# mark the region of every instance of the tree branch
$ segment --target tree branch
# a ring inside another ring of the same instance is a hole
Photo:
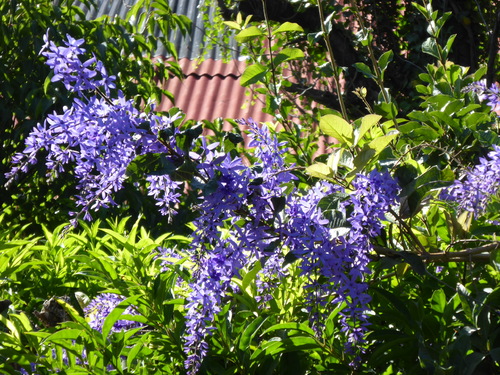
[[[418,254],[423,261],[435,263],[462,262],[478,262],[482,263],[490,261],[491,253],[495,250],[500,248],[500,242],[494,242],[487,245],[462,250],[458,251],[429,253]],[[403,259],[402,252],[381,246],[374,246],[374,250],[377,255],[386,257]]]

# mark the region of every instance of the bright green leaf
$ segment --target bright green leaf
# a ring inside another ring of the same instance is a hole
[[[78,329],[63,329],[58,331],[57,331],[46,338],[45,337],[44,341],[49,341],[65,340],[69,339],[74,340],[78,338],[82,333],[82,330]]]
[[[240,350],[245,351],[249,350],[249,348],[253,339],[260,328],[264,323],[267,319],[262,316],[258,316],[247,326],[241,335],[238,346]]]
[[[140,296],[132,296],[119,303],[109,314],[106,318],[103,325],[102,330],[102,337],[107,338],[112,329],[114,325],[122,316],[125,310],[131,305],[137,301]]]
[[[386,135],[377,138],[373,140],[369,143],[365,145],[360,153],[355,157],[354,162],[357,171],[361,170],[367,165],[371,162],[398,136],[398,132],[393,131]]]
[[[267,67],[257,64],[247,66],[241,78],[240,82],[242,86],[247,86],[251,84],[254,84],[258,82],[263,80],[265,76],[267,71]]]
[[[305,56],[303,51],[297,48],[285,48],[277,55],[274,61],[276,65],[278,65],[285,61],[301,59]]]
[[[374,114],[370,114],[365,116],[361,119],[361,124],[359,128],[357,128],[355,132],[355,136],[354,145],[357,145],[358,143],[371,128],[377,124],[382,117],[382,116]]]
[[[232,21],[224,21],[223,23],[227,26],[233,29],[237,30],[241,30],[241,25],[239,23]]]
[[[315,335],[314,331],[308,326],[304,324],[296,323],[281,323],[272,326],[265,330],[262,334],[263,335],[278,330],[295,330],[310,334],[311,336]]]
[[[445,309],[447,303],[446,299],[446,295],[442,289],[438,289],[433,292],[431,299],[431,308],[435,311],[439,313],[443,313]]]
[[[275,35],[279,33],[290,32],[302,32],[304,31],[302,27],[296,23],[286,22],[282,24],[275,30],[274,30],[272,34]]]
[[[381,55],[378,61],[379,67],[382,72],[384,72],[390,62],[392,61],[393,57],[393,52],[394,51],[390,50]]]
[[[323,163],[316,163],[306,168],[306,173],[313,177],[330,180],[333,178],[334,174],[333,170],[327,165]]]
[[[251,40],[255,39],[265,34],[259,28],[255,26],[250,26],[250,27],[243,30],[238,33],[235,37],[236,40],[241,43],[247,42]]]
[[[320,122],[320,129],[327,135],[333,137],[343,144],[349,146],[347,147],[352,147],[354,137],[352,125],[342,118],[338,116],[329,114],[321,117]]]

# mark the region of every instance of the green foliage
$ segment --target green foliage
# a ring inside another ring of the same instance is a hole
[[[5,338],[0,345],[0,353],[2,373],[14,374],[19,365],[29,370],[29,363],[37,363],[37,369],[45,373],[64,368],[72,373],[103,373],[110,364],[116,369],[115,373],[130,371],[144,374],[183,366],[179,326],[183,323],[177,306],[182,306],[184,293],[175,286],[178,277],[188,277],[188,272],[181,261],[172,265],[164,272],[156,250],[160,245],[181,247],[189,239],[166,233],[155,241],[138,222],[130,227],[125,219],[103,225],[99,222],[89,225],[82,223],[82,228],[77,234],[59,226],[53,233],[46,230],[43,238],[21,241],[7,231],[2,232],[2,259],[0,299],[9,299],[13,304],[3,315],[0,322],[1,334]],[[102,333],[90,328],[75,297],[75,291],[91,298],[104,291],[117,293],[127,298],[106,318]],[[37,318],[42,302],[55,296],[70,296],[70,303],[58,300],[71,319],[55,327],[44,327],[43,321]],[[110,329],[128,305],[136,306],[140,315],[128,318],[146,324],[150,328],[110,334]]]
[[[389,1],[326,7],[315,31],[293,22],[238,13],[234,19],[223,21],[220,15],[205,15],[231,29],[250,61],[241,78],[242,85],[266,96],[266,112],[276,115],[277,134],[290,145],[287,162],[296,164],[297,185],[309,185],[322,178],[349,188],[355,174],[386,168],[399,180],[401,206],[388,217],[383,234],[374,240],[369,283],[371,326],[356,370],[349,366],[352,357],[344,351],[345,334],[338,323],[343,306],[307,311],[300,302],[307,279],[300,274],[295,259],[286,259],[286,277],[276,280],[270,301],[257,300],[259,263],[233,280],[240,290],[229,297],[216,320],[201,374],[333,374],[492,374],[500,371],[500,252],[498,244],[499,196],[494,197],[481,218],[438,200],[440,191],[477,163],[493,145],[498,145],[499,117],[464,88],[488,74],[487,25],[479,27],[479,20],[491,20],[491,12],[481,1],[462,9],[463,15],[451,14],[444,4]],[[118,373],[184,373],[183,344],[185,301],[191,279],[191,262],[182,251],[190,239],[170,232],[154,237],[141,225],[154,228],[155,217],[132,224],[125,219],[100,221],[72,230],[54,224],[65,221],[71,189],[67,180],[51,191],[40,180],[44,168],[38,168],[35,176],[12,192],[0,218],[0,302],[11,301],[13,305],[0,311],[0,373],[18,374],[21,367],[30,372],[30,363],[37,363],[37,373],[53,373],[59,369],[69,374]],[[130,10],[129,22],[105,18],[85,22],[79,9],[70,2],[61,7],[42,0],[34,10],[29,1],[0,4],[2,17],[0,46],[1,78],[0,111],[3,166],[34,124],[69,101],[48,78],[48,72],[37,55],[47,28],[54,37],[62,39],[67,32],[76,38],[83,36],[98,58],[118,77],[118,84],[125,94],[146,105],[166,94],[154,82],[180,73],[175,62],[160,64],[150,58],[161,42],[174,57],[176,52],[166,40],[151,37],[156,24],[166,36],[171,28],[190,29],[187,19],[172,15],[166,3],[142,0]],[[210,129],[228,152],[245,155],[251,162],[251,151],[241,149],[242,134],[222,131],[222,122],[206,123],[201,127],[180,123],[179,145],[186,150],[203,129]],[[105,292],[119,293],[126,298],[106,319],[102,333],[91,329],[78,302]],[[131,177],[147,172],[167,170],[180,177],[193,171],[187,159],[174,165],[158,154],[137,158],[128,169]],[[474,63],[462,66],[456,55],[459,15],[477,26],[465,30],[479,35]],[[341,40],[336,31],[355,19],[360,27],[352,40],[357,59],[351,64],[345,64],[330,33]],[[57,300],[71,320],[47,328],[37,316],[45,300],[66,296]],[[319,205],[335,230],[344,229],[348,213],[340,210],[341,194],[324,198]],[[134,213],[148,211],[148,200],[127,190],[119,200]],[[179,206],[180,220],[170,224],[179,233],[196,215],[188,210],[188,194]],[[118,319],[136,319],[147,327],[114,334],[110,329]],[[165,266],[156,256],[158,246],[172,247],[182,257]],[[320,333],[309,326],[310,313],[325,314]],[[314,9],[315,3],[291,2],[299,13]],[[27,218],[41,225],[36,238],[28,233]],[[136,306],[139,316],[120,316],[128,305]],[[345,77],[343,91],[331,81]],[[213,187],[210,181],[196,187],[208,191]],[[384,31],[382,19],[394,28]]]

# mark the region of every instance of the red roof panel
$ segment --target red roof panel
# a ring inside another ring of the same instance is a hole
[[[239,79],[245,68],[245,62],[235,60],[225,63],[220,60],[207,59],[199,63],[189,59],[181,59],[179,63],[186,77],[182,81],[177,78],[171,78],[166,83],[165,88],[173,94],[175,99],[175,106],[179,108],[186,114],[187,119],[212,121],[218,118],[253,118],[256,122],[272,121],[273,117],[262,112],[264,97],[260,96],[254,101],[249,89],[241,86]],[[174,106],[166,97],[160,105],[160,110],[168,110]]]

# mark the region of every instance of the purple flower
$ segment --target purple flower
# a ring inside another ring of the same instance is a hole
[[[171,176],[164,174],[166,175],[151,175],[146,177],[146,179],[149,183],[148,194],[154,197],[157,202],[156,204],[160,209],[160,214],[167,215],[170,217],[177,213],[173,207],[176,203],[180,203],[179,198],[182,195],[179,191],[183,184],[182,182],[174,181],[169,177]]]
[[[47,65],[53,70],[54,74],[51,82],[62,81],[67,90],[77,93],[79,96],[83,96],[85,91],[104,89],[106,94],[109,95],[109,88],[115,88],[115,76],[108,76],[105,67],[93,57],[85,61],[81,61],[83,55],[87,51],[79,46],[84,45],[84,39],[77,40],[68,35],[65,42],[66,47],[60,46],[56,46],[55,42],[49,41],[48,32],[44,37],[45,44],[39,53],[47,57]]]
[[[452,201],[457,203],[459,209],[473,212],[476,216],[480,216],[485,210],[492,196],[496,195],[500,186],[500,146],[493,145],[493,150],[489,152],[487,158],[480,158],[479,164],[466,172],[464,177],[460,180],[456,180],[453,184],[442,192],[441,199]]]
[[[118,304],[125,300],[125,298],[119,295],[112,293],[102,293],[93,299],[84,309],[85,316],[91,328],[101,332],[106,318]],[[112,332],[119,332],[123,330],[128,330],[134,328],[142,327],[142,324],[135,321],[119,320],[115,322],[112,328]],[[140,315],[133,306],[128,306],[122,314],[129,315]]]
[[[15,155],[12,160],[13,168],[6,176],[9,180],[6,185],[11,185],[19,173],[27,171],[29,166],[36,163],[38,153],[43,149],[47,150],[46,164],[49,179],[56,178],[70,166],[73,167],[79,193],[76,197],[76,204],[81,207],[81,211],[73,213],[74,221],[82,215],[87,221],[92,218],[90,212],[116,204],[111,196],[123,187],[128,166],[136,157],[145,153],[167,152],[167,147],[158,140],[158,129],[169,127],[175,119],[140,113],[134,106],[132,100],[126,100],[122,93],[118,91],[118,97],[114,99],[95,95],[95,89],[109,94],[114,85],[112,77],[107,76],[105,69],[101,63],[92,58],[82,63],[79,58],[86,52],[81,46],[84,40],[76,40],[68,36],[65,47],[58,47],[45,36],[46,43],[42,54],[48,57],[47,63],[55,72],[54,80],[63,80],[68,90],[79,93],[70,108],[65,108],[62,114],[55,113],[48,116],[44,125],[38,125],[30,134],[26,140],[26,147],[23,152]],[[158,201],[162,212],[169,213],[173,205],[178,202],[177,184],[167,178],[150,177],[150,192]],[[169,149],[179,150],[173,142]],[[166,189],[164,193],[159,192],[160,185]]]
[[[500,89],[497,84],[493,83],[489,89],[486,85],[486,80],[475,82],[470,85],[466,87],[464,91],[471,91],[477,94],[480,101],[486,101],[488,106],[490,106],[492,111],[496,113],[500,116]]]

